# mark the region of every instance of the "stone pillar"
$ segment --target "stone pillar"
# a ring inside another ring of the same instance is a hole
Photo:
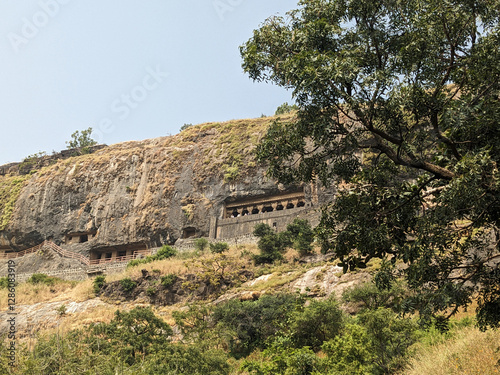
[[[216,238],[217,234],[217,219],[216,217],[212,217],[210,218],[209,231],[209,238],[214,239]]]

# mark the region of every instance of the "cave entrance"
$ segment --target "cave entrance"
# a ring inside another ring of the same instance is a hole
[[[183,229],[182,236],[183,239],[191,238],[196,236],[196,232],[197,232],[196,228],[192,227],[187,227]]]

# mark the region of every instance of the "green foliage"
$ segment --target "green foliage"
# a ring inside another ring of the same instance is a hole
[[[142,259],[135,259],[128,262],[127,267],[127,268],[149,263],[156,261],[167,259],[176,255],[177,255],[177,250],[167,245],[164,245],[156,254],[148,256]]]
[[[120,280],[120,285],[125,292],[128,293],[132,292],[136,287],[137,285],[137,283],[129,278],[125,278]]]
[[[169,343],[172,330],[169,325],[155,315],[150,308],[141,307],[137,307],[127,312],[116,311],[114,319],[109,323],[100,323],[92,325],[91,329],[93,336],[89,338],[88,343],[91,349],[101,351],[107,354],[116,354],[126,363],[130,365],[140,360],[143,356],[148,355],[160,350],[165,345]]]
[[[75,131],[71,136],[71,140],[66,142],[69,149],[74,149],[79,148],[82,154],[86,154],[90,152],[90,147],[96,145],[98,142],[91,138],[92,130],[91,126],[88,129],[80,131]]]
[[[54,284],[61,280],[60,279],[53,277],[51,277],[45,274],[41,273],[35,273],[27,279],[27,282],[33,284],[44,284],[50,286],[56,285]]]
[[[312,253],[312,243],[314,239],[314,232],[311,227],[309,223],[306,219],[301,219],[295,218],[293,222],[287,225],[287,232],[289,233],[290,239],[292,242],[292,247],[299,252],[300,256],[304,256]]]
[[[388,309],[380,308],[376,310],[368,310],[358,316],[361,324],[366,330],[369,340],[368,348],[372,354],[372,361],[375,374],[382,374],[393,373],[401,369],[404,366],[409,347],[416,342],[416,331],[417,327],[416,323],[409,319],[398,318],[394,312]]]
[[[293,313],[290,318],[289,323],[289,327],[292,343],[297,349],[305,346],[310,347],[313,351],[318,351],[323,343],[328,340],[332,339],[339,334],[343,325],[343,314],[337,302],[332,297],[324,301],[313,301],[306,307]]]
[[[343,334],[336,337],[324,343],[322,347],[323,352],[327,355],[324,365],[334,373],[343,374],[364,375],[370,373],[372,355],[369,348],[369,339],[365,328],[357,324],[351,324],[345,327]]]
[[[225,165],[223,166],[224,172],[224,182],[231,182],[237,180],[240,174],[240,169],[237,163],[232,162],[234,163],[231,165]]]
[[[0,177],[0,210],[1,214],[0,219],[0,230],[4,230],[8,225],[12,216],[18,198],[25,183],[31,176],[27,175],[26,176],[4,177]]]
[[[62,316],[66,314],[67,310],[67,308],[65,304],[63,304],[56,309],[56,310],[60,316]]]
[[[281,294],[283,295],[265,295],[256,301],[241,301],[234,300],[216,306],[212,315],[212,319],[222,333],[231,354],[237,358],[248,355],[256,348],[265,348],[268,341],[272,338],[280,331],[297,304],[301,305],[304,301],[299,297],[292,295]]]
[[[9,280],[7,276],[3,277],[0,277],[0,289],[7,289],[9,285]]]
[[[213,306],[198,304],[189,304],[187,310],[178,310],[173,312],[172,315],[183,336],[183,341],[191,343],[196,342],[200,345],[208,346],[209,347],[220,342],[219,330],[215,328],[215,323],[211,316],[213,311]]]
[[[18,365],[12,374],[62,375],[97,374],[112,375],[116,374],[131,375],[168,374],[219,375],[230,374],[226,355],[218,350],[201,348],[196,345],[187,347],[170,343],[171,329],[164,321],[156,317],[149,308],[135,308],[127,312],[117,311],[113,320],[109,323],[94,324],[84,330],[72,330],[64,336],[57,334],[38,337],[35,347],[29,350],[24,346],[19,346],[17,351]],[[2,342],[2,354],[0,362],[0,373],[10,374],[4,357],[5,347]]]
[[[193,126],[191,123],[185,123],[185,124],[181,126],[180,131],[181,132]]]
[[[275,114],[276,115],[280,115],[288,113],[294,111],[298,110],[298,106],[294,104],[295,105],[290,105],[286,102],[285,102],[276,109]]]
[[[150,297],[154,297],[152,296],[156,295],[157,291],[155,287],[148,287],[146,290],[146,295]]]
[[[102,288],[105,284],[105,276],[103,275],[99,275],[95,277],[93,281],[93,290],[95,294],[101,293],[100,292]]]
[[[260,223],[255,226],[253,234],[259,238],[258,247],[260,249],[261,253],[254,256],[254,261],[256,265],[260,264],[271,263],[283,259],[283,253],[291,243],[288,233],[284,232],[280,233],[276,233],[270,226],[264,223]]]
[[[253,80],[271,82],[291,90],[299,109],[293,122],[274,121],[257,150],[258,160],[267,163],[269,176],[285,184],[314,181],[318,177],[324,185],[343,182],[335,201],[324,210],[317,232],[324,251],[335,251],[346,271],[364,267],[372,257],[405,262],[404,272],[413,296],[404,304],[412,311],[418,311],[424,321],[470,304],[475,293],[479,293],[478,317],[482,326],[499,326],[500,275],[495,271],[499,248],[494,238],[498,238],[500,189],[500,113],[498,102],[500,91],[500,9],[495,2],[422,0],[405,2],[302,0],[297,9],[282,17],[269,17],[241,48],[244,69]]]
[[[218,242],[216,243],[210,243],[209,246],[211,252],[217,254],[219,254],[225,252],[229,250],[229,246],[227,243],[223,242]]]
[[[361,304],[361,309],[375,310],[381,307],[389,308],[396,312],[400,312],[402,309],[402,301],[408,294],[408,289],[404,286],[402,282],[393,283],[390,289],[380,289],[372,282],[366,282],[366,283],[358,285],[345,291],[342,297],[345,302],[351,302],[357,304]]]
[[[209,243],[207,239],[205,238],[197,238],[194,242],[195,248],[197,251],[202,252],[206,249]]]
[[[36,170],[39,163],[41,159],[47,155],[47,153],[45,152],[40,151],[40,152],[30,155],[23,159],[23,160],[19,166],[19,170],[21,174],[29,174],[35,170]]]
[[[324,373],[319,371],[321,368],[321,360],[307,347],[297,349],[295,348],[285,348],[280,346],[276,346],[268,349],[263,352],[266,361],[261,363],[249,360],[245,360],[242,365],[242,370],[247,370],[250,374],[265,375],[301,375],[320,374]]]
[[[254,256],[255,265],[268,263],[272,263],[278,260],[283,260],[283,254],[287,247],[292,247],[298,251],[301,256],[307,255],[312,252],[312,248],[311,244],[314,239],[314,233],[308,221],[304,219],[295,218],[293,222],[288,225],[286,231],[277,233],[267,224],[261,222],[255,226],[253,234],[259,238],[258,247],[261,253]]]
[[[161,278],[161,284],[166,288],[170,288],[176,282],[178,278],[177,275],[171,273],[166,275]]]

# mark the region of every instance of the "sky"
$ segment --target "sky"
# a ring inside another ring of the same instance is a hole
[[[40,152],[52,153],[65,149],[74,132],[92,127],[94,131],[92,137],[100,143],[110,144],[176,134],[183,125],[273,115],[277,107],[284,102],[292,103],[291,92],[271,84],[254,82],[242,70],[239,49],[266,18],[297,8],[297,0],[50,0],[3,0],[0,4],[0,125],[0,164],[19,161],[27,156]]]

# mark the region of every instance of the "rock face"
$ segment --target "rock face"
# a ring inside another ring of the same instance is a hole
[[[273,119],[240,120],[221,124],[210,123],[191,127],[177,135],[136,142],[128,142],[110,146],[90,154],[59,161],[38,171],[23,181],[11,214],[6,203],[0,205],[3,223],[7,223],[0,232],[1,246],[17,250],[33,246],[48,238],[74,251],[88,254],[91,250],[131,244],[148,247],[172,244],[179,238],[209,236],[212,218],[223,218],[225,202],[251,197],[279,194],[290,190],[265,178],[265,168],[256,164],[252,153],[259,138]],[[320,201],[317,197],[318,186],[303,186],[306,199]]]

